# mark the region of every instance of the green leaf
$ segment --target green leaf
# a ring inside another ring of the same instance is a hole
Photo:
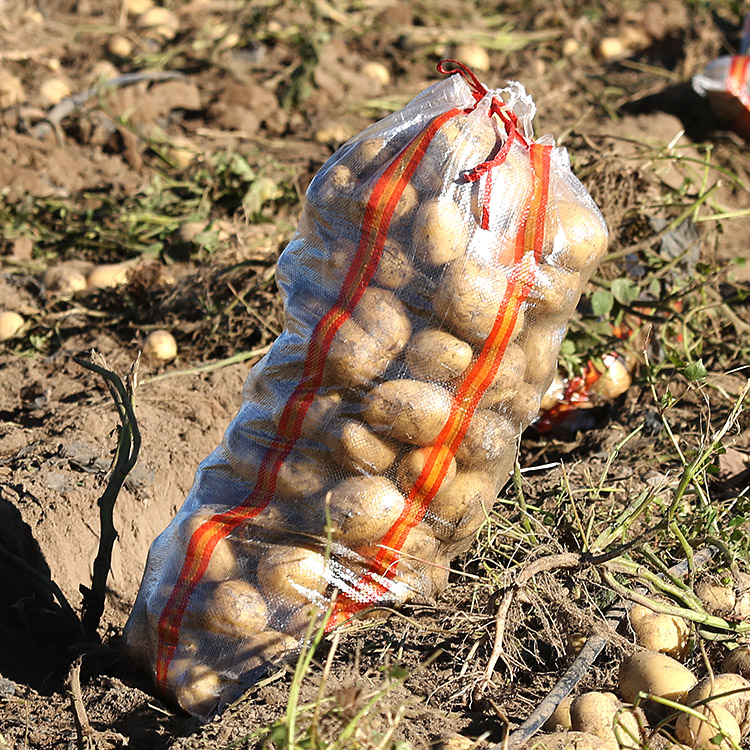
[[[703,379],[709,375],[701,358],[696,361],[691,363],[683,368],[682,372],[689,381],[698,381]]]
[[[625,278],[619,278],[612,281],[611,286],[611,292],[614,297],[621,305],[626,306],[636,300],[640,295],[640,289],[632,280]]]
[[[614,297],[609,291],[602,289],[598,289],[591,295],[591,304],[594,315],[598,317],[605,317],[609,315],[612,310],[614,303]]]

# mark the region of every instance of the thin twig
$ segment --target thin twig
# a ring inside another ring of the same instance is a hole
[[[83,700],[80,683],[80,673],[82,658],[80,655],[74,662],[72,666],[66,682],[66,687],[69,696],[76,732],[78,750],[88,750],[95,747],[94,738],[94,731],[89,721]]]
[[[80,586],[83,597],[82,610],[82,622],[84,630],[90,638],[95,638],[104,607],[106,592],[106,584],[111,566],[112,552],[117,535],[113,519],[114,506],[122,486],[137,460],[141,442],[140,434],[133,409],[133,399],[136,382],[135,370],[139,361],[135,363],[128,379],[129,383],[127,388],[116,374],[107,368],[104,359],[94,351],[91,355],[98,363],[74,357],[76,363],[102,376],[113,398],[120,420],[118,442],[114,459],[114,464],[104,491],[98,501],[100,520],[100,536],[98,553],[94,562],[91,587]]]

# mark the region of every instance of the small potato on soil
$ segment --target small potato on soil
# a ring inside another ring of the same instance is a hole
[[[601,219],[581,204],[575,202],[561,201],[556,204],[556,210],[548,213],[548,225],[547,236],[552,242],[552,247],[545,260],[552,265],[557,265],[575,273],[592,270],[606,250],[608,242],[606,229]],[[557,222],[562,236],[553,234],[549,225],[553,221]]]
[[[371,544],[378,541],[398,519],[404,509],[404,497],[389,479],[384,477],[363,475],[348,478],[332,488],[328,495],[327,501],[333,539],[342,542],[351,547],[357,547]]]
[[[100,288],[106,288],[118,286],[128,282],[132,267],[132,263],[125,263],[103,264],[95,267],[90,271],[87,277],[87,287],[91,289]]]
[[[638,644],[650,651],[664,653],[675,658],[684,657],[687,651],[690,634],[690,628],[684,619],[671,615],[655,612],[640,604],[634,604],[630,612],[630,622]]]
[[[693,673],[674,659],[664,654],[645,651],[633,654],[625,658],[620,666],[619,675],[620,694],[627,703],[635,703],[639,692],[647,693],[681,703],[691,688],[696,684],[697,680]]]
[[[747,679],[750,679],[750,648],[743,646],[733,649],[726,657],[722,666],[722,671],[726,673],[736,673]]]
[[[729,750],[740,742],[741,734],[737,722],[730,712],[721,706],[713,703],[695,709],[706,718],[699,718],[687,713],[681,713],[675,724],[675,735],[678,740],[697,750]]]
[[[13,311],[0,311],[0,342],[8,341],[17,335],[25,323],[24,319],[20,314]]]
[[[718,705],[730,712],[738,723],[741,734],[745,736],[750,730],[750,682],[739,674],[731,673],[723,673],[701,679],[689,692],[685,701],[686,705],[696,707],[704,703],[712,708]]]
[[[329,563],[320,551],[301,546],[274,545],[270,547],[259,562],[257,572],[257,577],[267,604],[271,610],[276,604],[288,608],[296,607],[313,601],[326,589],[329,573]]]
[[[363,401],[364,417],[371,426],[382,431],[393,439],[423,446],[433,444],[450,416],[452,400],[450,393],[440,386],[415,380],[404,379],[387,381],[377,386],[366,395]]]
[[[50,292],[71,293],[85,289],[87,285],[87,280],[86,276],[93,267],[91,263],[76,261],[72,261],[51,266],[45,271],[43,278],[43,284],[45,291]]]
[[[473,351],[470,345],[447,332],[437,329],[423,329],[412,336],[406,348],[405,360],[414,378],[429,382],[445,383],[463,375],[470,365],[473,357]]]
[[[621,710],[621,706],[605,694],[597,692],[589,692],[576,697],[572,702],[570,708],[571,725],[574,730],[593,734],[606,742],[614,742],[617,746],[617,735],[626,741],[635,743],[641,738],[637,719],[633,714]]]
[[[527,746],[529,750],[617,750],[618,746],[616,742],[607,742],[596,736],[587,732],[571,731],[563,731],[539,735],[530,741]]]
[[[359,473],[381,474],[388,470],[395,460],[397,452],[393,445],[377,436],[360,421],[351,419],[344,421],[341,425],[337,455],[348,470]]]
[[[750,574],[739,572],[737,581],[732,580],[728,585],[711,578],[702,579],[696,584],[695,591],[709,612],[721,616],[730,616],[743,620],[750,620]]]
[[[543,725],[544,731],[552,732],[559,729],[564,730],[569,730],[572,728],[570,707],[573,700],[573,696],[566,696],[558,705]]]
[[[144,343],[143,350],[143,355],[153,362],[169,362],[177,356],[177,343],[174,337],[169,331],[163,330],[156,330],[149,333]]]

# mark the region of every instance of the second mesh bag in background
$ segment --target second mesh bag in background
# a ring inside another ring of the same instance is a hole
[[[323,617],[336,591],[329,629],[376,603],[400,604],[413,597],[432,597],[446,586],[449,559],[468,547],[512,469],[518,435],[537,414],[541,398],[555,373],[558,348],[583,286],[606,248],[606,228],[597,208],[569,168],[567,154],[547,138],[534,142],[530,123],[536,109],[520,83],[489,91],[466,70],[430,87],[401,110],[366,129],[334,154],[311,182],[298,230],[279,260],[277,276],[285,308],[285,330],[246,380],[242,406],[219,447],[200,465],[192,491],[168,528],[153,542],[139,595],[124,634],[129,654],[151,672],[160,690],[189,712],[205,718],[241,693],[270,663],[302,645],[310,619]]]

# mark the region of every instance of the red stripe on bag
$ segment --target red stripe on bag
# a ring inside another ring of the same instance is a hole
[[[726,83],[727,91],[738,99],[743,107],[731,127],[746,137],[750,134],[750,92],[748,88],[748,70],[750,66],[750,55],[737,55],[732,57],[732,61]]]
[[[406,185],[414,174],[435,134],[446,121],[462,113],[459,109],[452,109],[437,117],[405,147],[376,183],[365,210],[359,245],[336,302],[316,326],[311,336],[300,382],[285,404],[275,436],[261,461],[255,487],[240,504],[207,520],[193,533],[187,547],[186,557],[176,583],[159,619],[156,681],[159,688],[166,693],[168,669],[178,646],[180,627],[191,596],[206,570],[216,545],[241,523],[259,514],[273,498],[278,471],[299,439],[305,415],[322,382],[327,355],[336,332],[353,311],[376,271],[394,211]]]
[[[552,147],[531,144],[529,150],[534,185],[516,235],[516,245],[513,269],[492,330],[472,368],[462,382],[453,400],[451,414],[429,453],[423,470],[407,498],[403,513],[381,540],[379,552],[365,574],[352,587],[354,593],[344,593],[338,599],[327,629],[331,629],[388,594],[389,590],[382,578],[392,579],[396,574],[399,552],[413,527],[421,521],[444,479],[451,461],[464,437],[480,399],[493,380],[501,363],[521,309],[534,283],[543,247],[549,188],[550,162]]]

